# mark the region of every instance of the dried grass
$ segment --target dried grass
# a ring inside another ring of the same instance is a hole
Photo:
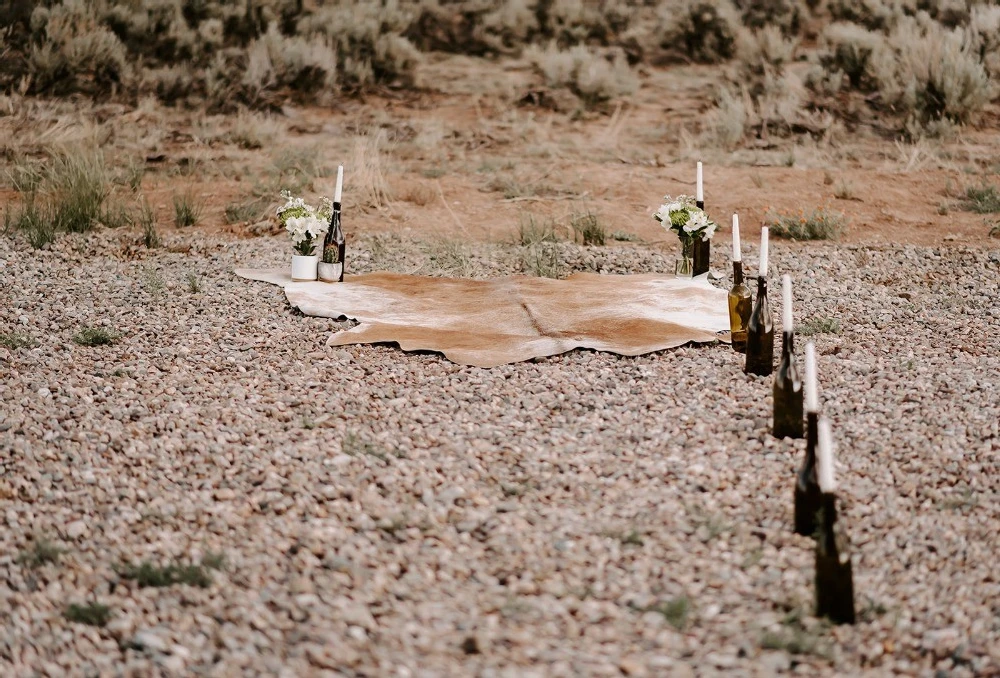
[[[390,187],[384,173],[388,163],[385,157],[386,133],[380,129],[357,137],[354,144],[351,163],[345,167],[345,197],[362,209],[384,209],[391,203]]]

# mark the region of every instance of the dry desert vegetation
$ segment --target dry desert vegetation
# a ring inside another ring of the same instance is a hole
[[[1000,133],[1000,4],[972,0],[511,0],[238,0],[8,0],[0,5],[0,477],[0,674],[14,676],[281,675],[434,676],[860,675],[981,676],[1000,675],[1000,430]],[[287,266],[292,248],[272,217],[282,188],[312,199],[331,194],[336,165],[345,165],[344,213],[349,273],[379,270],[466,277],[669,271],[678,245],[650,216],[664,194],[692,193],[697,160],[704,161],[707,210],[719,223],[712,268],[729,274],[728,215],[740,213],[749,264],[756,264],[758,226],[771,225],[771,272],[794,278],[799,339],[817,344],[823,412],[834,422],[843,522],[852,542],[858,623],[839,627],[813,615],[813,540],[791,534],[792,484],[804,444],[770,436],[771,381],[746,375],[728,344],[691,346],[634,358],[582,351],[484,371],[384,345],[327,349],[326,338],[348,324],[301,315],[278,289],[235,278],[233,267]]]

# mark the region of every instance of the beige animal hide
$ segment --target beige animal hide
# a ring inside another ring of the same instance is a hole
[[[441,352],[452,362],[486,368],[560,353],[579,347],[633,356],[695,342],[728,341],[729,322],[726,291],[713,287],[703,276],[688,280],[657,274],[620,276],[577,273],[564,280],[519,276],[495,280],[479,280],[424,277],[382,272],[345,277],[345,283],[291,282],[287,269],[275,270],[238,269],[236,275],[283,286],[290,303],[308,315],[333,318],[346,317],[359,321],[359,326],[331,335],[328,346],[364,343],[396,343],[405,351],[424,350]]]

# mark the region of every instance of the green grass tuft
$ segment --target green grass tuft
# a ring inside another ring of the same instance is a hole
[[[107,624],[110,619],[110,607],[96,603],[89,603],[84,605],[71,604],[64,613],[64,617],[71,622],[80,623],[92,626],[103,627]]]
[[[555,226],[553,220],[544,220],[537,218],[532,214],[521,215],[521,217],[516,238],[517,243],[523,246],[530,246],[537,243],[548,242],[558,242],[558,237],[555,230]]]
[[[90,327],[84,327],[78,334],[74,335],[73,341],[80,345],[94,347],[92,346],[110,345],[116,343],[119,336],[115,333],[102,328]]]
[[[139,587],[167,587],[177,584],[183,584],[205,588],[209,587],[212,582],[211,575],[204,563],[196,564],[185,564],[175,563],[162,567],[154,565],[147,561],[143,561],[139,566],[127,565],[119,571],[123,578],[135,581]]]
[[[1000,192],[995,185],[985,185],[978,187],[967,187],[964,198],[961,204],[962,209],[980,214],[984,214],[1000,212]]]
[[[159,248],[162,244],[162,240],[156,229],[156,217],[152,207],[146,200],[143,200],[139,210],[138,221],[143,230],[142,243],[148,249]]]
[[[37,346],[37,342],[29,335],[22,332],[15,331],[8,333],[0,333],[0,345],[11,350],[22,348],[31,348]]]
[[[838,238],[843,232],[847,223],[846,217],[841,213],[830,211],[824,208],[819,208],[809,212],[801,211],[797,214],[770,214],[766,219],[766,225],[770,228],[770,236],[799,240],[822,240]]]
[[[819,334],[835,334],[839,333],[841,328],[839,320],[832,318],[812,318],[801,323],[797,329],[797,333],[801,336],[811,336]]]
[[[646,611],[652,611],[660,613],[671,626],[680,631],[686,628],[690,620],[691,610],[691,604],[689,600],[686,596],[680,596],[666,601],[662,601],[646,609]]]
[[[574,214],[571,218],[570,222],[575,236],[581,240],[584,246],[596,245],[601,246],[605,245],[606,239],[606,231],[598,216],[595,213],[589,212],[578,214]]]
[[[46,564],[54,564],[58,562],[60,555],[65,551],[46,540],[35,541],[31,548],[21,553],[15,561],[32,569],[35,569]]]
[[[261,199],[254,199],[241,202],[234,202],[227,205],[225,209],[225,219],[228,224],[232,224],[248,222],[257,220],[262,216],[265,205],[265,201]]]
[[[537,277],[543,277],[557,279],[561,277],[564,269],[564,264],[557,246],[552,243],[537,243],[523,249],[521,253],[521,267],[524,272]]]
[[[202,210],[202,205],[194,199],[192,195],[188,193],[173,196],[173,201],[175,212],[175,225],[178,227],[187,227],[196,225],[200,219]]]

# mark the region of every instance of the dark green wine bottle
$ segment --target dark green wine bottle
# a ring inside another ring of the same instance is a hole
[[[794,358],[794,332],[783,332],[781,361],[773,383],[773,422],[772,433],[775,438],[803,438],[803,398],[802,383],[799,377]]]
[[[816,475],[816,461],[817,429],[818,413],[809,411],[806,416],[807,420],[806,453],[802,465],[797,474],[794,493],[794,530],[796,534],[807,536],[814,536],[816,532],[816,517],[820,507],[821,494]]]

